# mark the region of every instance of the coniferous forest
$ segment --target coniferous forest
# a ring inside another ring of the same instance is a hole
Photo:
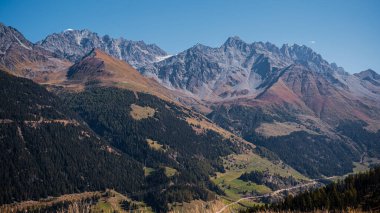
[[[0,103],[1,132],[0,145],[1,151],[0,158],[1,162],[0,167],[0,204],[30,199],[36,199],[70,193],[74,193],[92,190],[103,190],[107,188],[114,188],[126,193],[140,190],[144,180],[142,164],[119,152],[113,153],[108,151],[109,144],[96,136],[93,131],[83,124],[79,117],[65,107],[60,99],[32,81],[22,78],[15,77],[0,71],[0,95],[3,99]]]
[[[62,95],[66,105],[76,112],[85,120],[92,130],[105,139],[113,146],[137,160],[145,166],[156,170],[146,177],[147,182],[146,191],[136,195],[136,199],[144,199],[147,203],[160,209],[165,209],[166,203],[189,201],[195,199],[209,200],[215,196],[211,191],[222,193],[209,179],[210,175],[224,170],[220,157],[240,151],[232,142],[211,131],[207,131],[203,134],[196,134],[192,128],[185,120],[188,115],[184,109],[174,104],[170,103],[151,95],[142,93],[135,93],[130,91],[114,88],[90,88],[81,93],[67,93]],[[155,112],[154,116],[136,121],[131,115],[131,104],[153,108]],[[151,149],[147,143],[147,138],[156,141],[166,148],[162,150]],[[170,178],[164,175],[163,167],[173,168],[179,172]],[[165,189],[164,194],[159,192]],[[174,186],[168,186],[174,182]]]
[[[257,206],[242,212],[281,211],[310,212],[318,210],[337,212],[344,212],[355,209],[363,211],[374,212],[380,211],[380,167],[376,167],[366,172],[353,175],[350,175],[344,179],[331,183],[324,187],[302,193],[295,196],[286,196],[283,202],[267,206]]]

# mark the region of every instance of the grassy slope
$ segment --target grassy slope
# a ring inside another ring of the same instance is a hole
[[[142,202],[134,201],[127,197],[113,190],[107,190],[103,192],[99,191],[79,193],[73,194],[68,194],[57,197],[51,197],[46,199],[42,199],[37,201],[25,201],[17,203],[12,204],[8,204],[0,206],[0,211],[5,213],[10,212],[23,212],[30,211],[30,212],[42,210],[42,211],[46,210],[47,212],[52,211],[58,211],[50,208],[53,206],[57,206],[68,205],[65,207],[57,207],[66,211],[70,209],[76,208],[80,210],[89,209],[93,212],[129,212],[122,209],[121,202],[128,201],[135,204],[139,208],[134,210],[138,212],[153,212],[152,209]],[[88,203],[84,204],[85,199],[93,199],[93,202]]]
[[[220,187],[226,194],[226,196],[222,197],[227,203],[230,201],[235,201],[249,193],[253,192],[259,194],[264,194],[272,191],[264,185],[259,185],[252,183],[246,182],[238,179],[243,172],[258,171],[263,171],[268,169],[272,174],[278,174],[281,176],[292,176],[298,179],[302,179],[306,180],[307,178],[293,169],[283,164],[275,164],[268,160],[263,158],[256,154],[251,152],[247,152],[239,155],[234,154],[224,158],[223,162],[226,172],[224,173],[217,173],[217,176],[212,178],[212,181]],[[248,201],[246,204],[249,205]]]
[[[91,211],[94,212],[129,212],[125,210],[121,207],[121,202],[126,201],[132,202],[138,206],[138,209],[134,209],[133,211],[140,212],[153,212],[151,208],[146,205],[145,203],[136,201],[133,201],[127,197],[113,190],[108,190],[104,195],[96,204],[92,206]]]

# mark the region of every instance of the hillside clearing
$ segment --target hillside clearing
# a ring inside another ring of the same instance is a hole
[[[165,174],[167,177],[171,177],[175,175],[178,171],[176,169],[169,167],[164,167],[165,169]]]
[[[304,126],[296,123],[290,122],[286,122],[282,123],[278,122],[274,122],[272,123],[262,123],[255,131],[259,134],[266,137],[275,137],[288,135],[292,133],[292,132],[305,131],[311,134],[319,134],[315,132],[308,129]]]
[[[147,119],[145,118],[153,117],[156,111],[152,108],[147,106],[145,107],[140,106],[135,104],[131,104],[131,109],[130,115],[131,115],[133,119],[138,120]]]
[[[165,151],[165,148],[164,150],[163,145],[159,144],[158,142],[151,139],[146,139],[147,143],[151,149],[158,151]]]

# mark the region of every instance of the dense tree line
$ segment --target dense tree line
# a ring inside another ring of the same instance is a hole
[[[274,152],[286,163],[298,171],[310,177],[318,177],[321,175],[329,176],[338,175],[343,175],[352,172],[352,161],[359,161],[360,157],[358,150],[352,149],[346,142],[339,140],[332,140],[325,136],[321,135],[313,135],[303,131],[299,132],[294,132],[286,136],[274,137],[269,137],[269,138],[258,135],[249,139],[256,144],[263,146]]]
[[[153,207],[154,211],[165,212],[169,211],[167,203],[180,202],[189,202],[196,199],[201,199],[206,201],[210,200],[215,199],[215,192],[218,192],[218,188],[210,182],[206,181],[199,181],[195,183],[183,179],[184,176],[179,176],[167,177],[162,169],[158,169],[148,176],[146,182],[147,182],[146,189],[143,193],[136,195],[132,195],[133,198],[139,200],[144,200],[148,204]]]
[[[277,190],[282,188],[286,188],[292,186],[296,186],[294,185],[300,184],[300,181],[291,176],[287,177],[284,177],[277,174],[271,174],[267,171],[252,171],[247,173],[247,172],[242,174],[239,178],[240,179],[247,182],[250,181],[260,185],[265,185],[272,189],[273,190]]]
[[[175,104],[163,100],[151,95],[114,88],[88,88],[84,92],[63,94],[62,97],[67,105],[84,119],[91,129],[115,147],[147,166],[157,170],[146,178],[146,191],[141,195],[137,195],[135,199],[142,199],[158,211],[165,211],[169,202],[176,202],[189,201],[193,199],[207,199],[211,198],[210,191],[221,192],[208,178],[217,171],[224,171],[220,157],[239,151],[235,144],[213,131],[206,131],[202,134],[197,134],[192,127],[185,120],[189,111]],[[154,116],[139,120],[135,120],[131,115],[131,104],[143,107],[149,107],[155,110]],[[159,172],[164,165],[175,169],[179,172],[171,178],[165,177]],[[147,143],[147,139],[153,140],[166,147],[165,151],[151,149]],[[155,191],[150,190],[158,185],[163,186]]]
[[[299,211],[308,212],[318,210],[326,210],[331,211],[344,212],[350,209],[359,209],[363,211],[371,211],[373,212],[380,211],[380,167],[376,167],[366,172],[348,176],[343,180],[329,184],[327,186],[293,196],[287,196],[283,202],[269,206],[259,206],[247,210],[247,212],[266,211],[270,210],[275,211]]]
[[[340,124],[337,129],[339,131],[343,134],[349,137],[359,146],[364,150],[367,152],[370,157],[375,157],[379,158],[380,156],[380,129],[376,132],[372,132],[365,129],[367,125],[366,123],[359,121],[347,121],[340,123]]]

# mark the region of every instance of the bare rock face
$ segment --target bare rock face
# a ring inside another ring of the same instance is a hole
[[[218,100],[235,98],[241,96],[256,96],[262,92],[281,75],[281,71],[294,64],[301,65],[307,69],[317,73],[323,74],[329,82],[337,84],[342,83],[333,78],[334,73],[346,74],[343,69],[338,67],[334,64],[330,64],[311,49],[305,46],[293,45],[284,45],[280,48],[270,43],[257,42],[249,44],[236,37],[230,37],[223,45],[217,48],[213,48],[198,44],[193,47],[165,60],[148,65],[139,69],[144,75],[156,77],[166,86],[191,92],[202,99]]]
[[[353,74],[362,80],[366,81],[370,83],[375,86],[380,87],[380,75],[375,72],[374,70],[370,69],[363,71],[359,73]]]
[[[13,74],[33,79],[37,81],[44,81],[49,80],[51,74],[54,73],[65,70],[72,64],[65,60],[58,59],[54,54],[30,42],[19,32],[14,28],[6,26],[0,23],[0,67],[8,71]]]
[[[38,42],[38,45],[58,55],[59,57],[67,59],[72,62],[76,62],[89,53],[94,48],[98,49],[116,58],[127,62],[136,68],[161,60],[167,56],[167,53],[154,44],[146,44],[142,41],[132,41],[121,38],[116,39],[109,36],[108,35],[102,36],[88,30],[67,30],[60,33],[55,33],[48,36],[43,40]]]
[[[22,46],[26,49],[32,49],[33,45],[32,43],[25,39],[23,35],[14,28],[12,27],[8,27],[0,23],[0,53],[1,55],[5,55],[6,54],[8,49],[15,43]]]

